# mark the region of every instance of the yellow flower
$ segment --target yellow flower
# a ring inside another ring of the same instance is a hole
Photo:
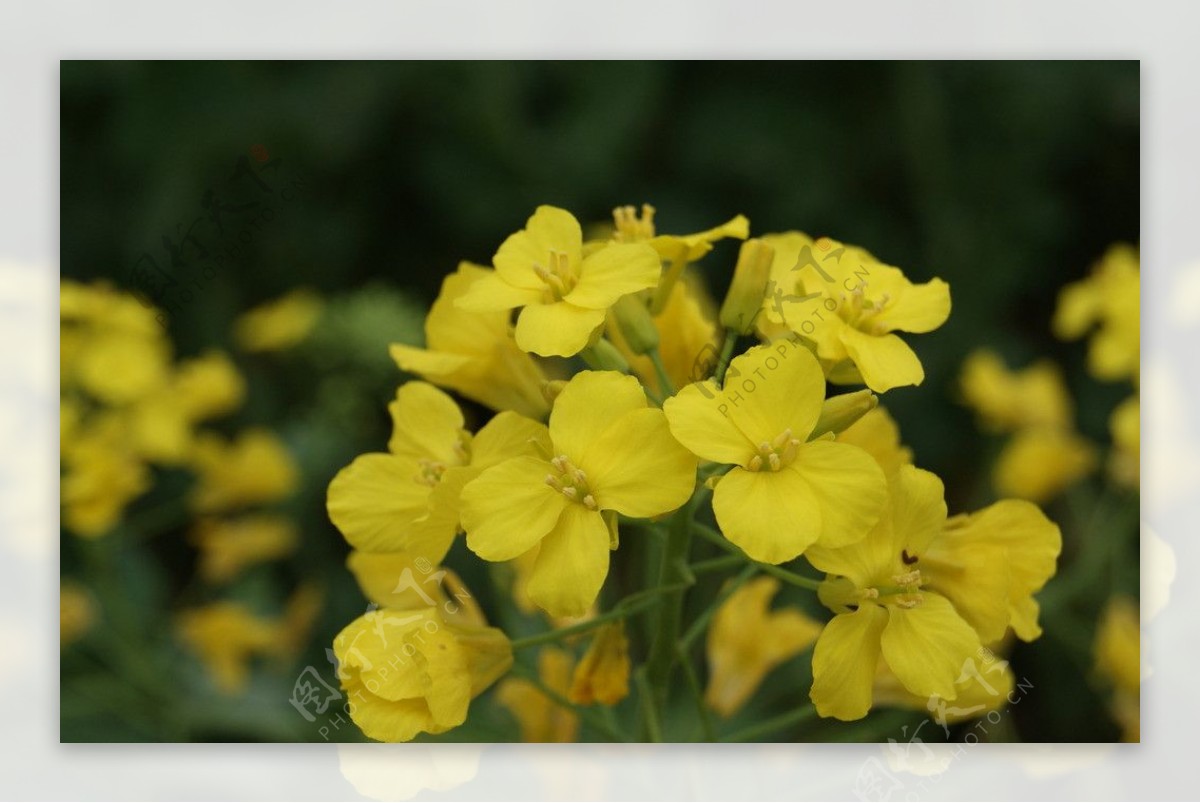
[[[245,396],[245,381],[227,354],[217,350],[211,350],[199,357],[181,362],[173,376],[171,391],[189,422],[203,421],[232,412],[240,406]]]
[[[1138,488],[1140,481],[1140,404],[1139,397],[1135,395],[1121,403],[1110,416],[1109,424],[1113,443],[1113,451],[1109,461],[1109,471],[1116,482],[1127,487]]]
[[[661,312],[652,317],[659,336],[659,353],[673,386],[678,388],[702,378],[712,366],[704,362],[705,352],[714,350],[717,339],[717,328],[711,311],[713,303],[706,296],[702,283],[689,274],[685,274],[680,282],[675,283]],[[631,369],[651,392],[661,397],[665,395],[650,357],[633,353],[611,315],[606,332],[608,338],[627,360]]]
[[[89,591],[79,584],[64,578],[60,584],[60,649],[80,639],[92,626],[97,618],[96,605]]]
[[[367,598],[380,607],[399,609],[414,609],[430,606],[438,607],[444,619],[452,624],[483,627],[487,624],[480,608],[463,583],[454,572],[403,552],[376,553],[353,550],[347,559],[347,565]]]
[[[708,630],[706,651],[710,674],[704,701],[722,716],[729,717],[742,708],[774,668],[802,652],[814,643],[823,626],[794,607],[770,612],[770,602],[779,590],[779,581],[769,577],[757,577],[732,594],[718,609]]]
[[[611,372],[584,371],[574,376],[556,398],[549,420],[550,449],[541,455],[513,458],[486,470],[462,490],[462,522],[470,549],[487,561],[509,561],[541,544],[528,587],[529,597],[553,616],[577,616],[584,613],[597,597],[608,571],[610,548],[616,548],[616,513],[634,517],[653,517],[672,511],[686,502],[694,489],[696,459],[673,439],[662,411],[648,407],[645,393],[635,378]]]
[[[615,705],[627,696],[629,689],[630,663],[628,651],[628,640],[625,635],[623,621],[601,626],[597,631],[590,646],[574,670],[571,686],[567,695],[570,702],[579,705],[591,705],[597,703],[607,706]]]
[[[490,270],[462,261],[456,272],[446,277],[425,321],[426,349],[392,343],[389,353],[400,368],[498,411],[509,410],[534,418],[542,419],[550,409],[541,388],[547,378],[539,362],[516,345],[509,322],[510,314],[507,310],[469,311],[459,308],[455,302],[466,294],[475,282],[491,274]]]
[[[804,347],[783,340],[771,346],[757,346],[731,361],[723,390],[711,381],[691,384],[663,404],[673,435],[701,458],[735,466],[714,485],[713,508],[722,532],[754,559],[776,564],[792,560],[815,542],[837,547],[861,539],[877,521],[886,498],[884,474],[869,454],[854,446],[825,438],[806,442],[820,417],[826,381],[816,360]]]
[[[1038,623],[1039,605],[1033,597],[1055,573],[1062,542],[1060,529],[1035,505],[1023,500],[1003,499],[977,512],[952,516],[922,555],[918,555],[925,583],[952,601],[961,616],[971,624],[985,643],[999,642],[1010,626],[1018,638],[1028,642],[1038,638],[1042,632]]]
[[[318,321],[323,309],[323,303],[316,293],[307,289],[296,289],[279,298],[254,308],[242,314],[234,324],[234,339],[243,350],[249,352],[263,352],[284,350],[296,345],[305,339]]]
[[[880,660],[873,690],[875,704],[885,707],[896,707],[928,711],[939,724],[946,726],[982,717],[1005,706],[1015,685],[1015,679],[1007,661],[998,659],[985,647],[965,661],[955,684],[956,696],[951,702],[936,695],[927,697],[914,694],[905,688],[887,666],[885,661]]]
[[[144,397],[163,385],[167,381],[170,361],[170,349],[168,344],[158,337],[118,330],[101,329],[90,334],[75,358],[74,376],[67,376],[67,380],[75,379],[79,386],[95,398],[110,405],[124,405]]]
[[[922,698],[937,695],[950,702],[957,698],[956,683],[964,663],[980,649],[980,636],[936,585],[943,572],[952,578],[957,567],[937,562],[931,565],[927,557],[947,520],[942,483],[935,475],[907,465],[899,470],[891,482],[887,510],[868,536],[854,545],[833,549],[813,547],[805,554],[809,562],[828,575],[819,592],[820,601],[836,613],[819,636],[814,652],[811,698],[821,716],[853,721],[866,715],[872,704],[872,689],[880,655],[906,690]],[[992,594],[986,599],[992,610],[1007,611],[1008,599],[1004,592],[1005,565],[992,562],[979,566],[979,580],[991,580]]]
[[[760,330],[774,337],[782,324],[811,343],[831,382],[844,385],[862,382],[877,393],[896,387],[921,384],[925,371],[913,350],[894,332],[927,333],[940,327],[950,315],[951,303],[948,285],[938,278],[923,284],[912,284],[899,269],[880,262],[863,249],[822,237],[815,241],[798,231],[763,237],[776,251],[769,290],[763,305]]]
[[[229,520],[205,519],[198,521],[190,537],[200,552],[199,574],[207,581],[213,583],[226,583],[247,567],[290,555],[296,548],[299,536],[296,524],[286,517],[268,514],[257,514]]]
[[[546,426],[511,412],[500,412],[474,436],[466,431],[460,407],[444,392],[425,382],[410,382],[400,386],[395,400],[389,407],[394,425],[388,453],[362,454],[335,476],[328,489],[327,508],[331,519],[352,546],[370,552],[406,552],[436,565],[449,550],[459,526],[459,494],[464,485],[486,468],[516,455],[533,454],[549,445]]]
[[[973,352],[964,362],[961,380],[961,388],[965,402],[977,411],[985,426],[993,431],[1010,431],[1031,426],[1069,428],[1072,424],[1072,404],[1060,371],[1051,361],[1043,360],[1021,371],[1009,371],[1000,356],[990,350],[983,349]]]
[[[899,427],[885,408],[877,406],[848,428],[837,435],[836,441],[859,447],[870,454],[880,466],[888,477],[894,475],[901,466],[911,464],[913,460],[912,449],[901,445]]]
[[[279,500],[292,493],[298,481],[297,470],[291,455],[279,437],[268,429],[252,428],[242,432],[233,443],[213,433],[204,433],[197,437],[191,463],[198,474],[198,486],[192,491],[191,504],[198,512],[210,513]]]
[[[510,669],[513,657],[509,640],[496,628],[458,625],[446,620],[437,606],[406,610],[383,608],[365,614],[344,628],[335,639],[333,648],[339,664],[338,675],[350,705],[350,716],[368,738],[389,742],[409,741],[421,732],[439,734],[465,722],[470,702]]]
[[[994,470],[994,484],[999,494],[1043,503],[1052,498],[1092,471],[1097,463],[1096,449],[1087,440],[1067,430],[1052,428],[1031,428],[1020,431],[1012,437],[997,460]]]
[[[620,243],[647,242],[668,265],[650,302],[651,312],[658,316],[668,304],[676,283],[680,279],[687,264],[697,261],[710,251],[714,242],[727,238],[745,239],[749,233],[749,220],[740,214],[723,224],[705,231],[687,235],[658,234],[654,222],[655,208],[643,203],[640,214],[631,204],[613,210],[614,228],[611,240]],[[604,246],[603,242],[592,241],[584,244],[585,254]]]
[[[579,729],[579,715],[547,696],[532,683],[519,677],[505,680],[497,689],[497,700],[509,710],[517,721],[523,743],[567,743],[576,741]],[[571,683],[571,670],[573,659],[570,653],[554,647],[545,647],[538,654],[539,679],[550,689],[565,697]]]
[[[1112,707],[1114,716],[1122,727],[1122,741],[1129,742],[1140,742],[1140,686],[1142,678],[1148,673],[1143,670],[1140,647],[1141,637],[1139,614],[1136,602],[1127,597],[1119,596],[1110,599],[1103,612],[1096,633],[1093,650],[1096,667],[1101,676],[1112,685],[1114,692]]]
[[[1053,323],[1054,333],[1062,340],[1078,339],[1096,326],[1089,345],[1088,362],[1090,372],[1099,379],[1111,381],[1129,379],[1137,384],[1140,371],[1140,256],[1137,248],[1126,244],[1112,245],[1087,278],[1064,287],[1060,293]]]
[[[546,356],[573,356],[586,347],[595,330],[603,324],[607,309],[623,295],[657,286],[660,275],[660,260],[654,249],[643,243],[614,243],[606,246],[584,257],[580,225],[568,211],[541,205],[529,219],[525,229],[510,236],[500,247],[492,260],[496,271],[477,280],[455,303],[462,309],[481,311],[522,308],[515,329],[516,344],[523,350]]]
[[[62,462],[64,471],[61,483],[61,499],[64,525],[77,535],[90,538],[104,535],[118,523],[126,506],[151,487],[151,477],[148,468],[128,446],[125,427],[118,414],[108,413],[96,417],[81,428],[71,441],[62,443]]]
[[[250,662],[254,656],[271,655],[279,649],[284,631],[277,622],[258,617],[243,605],[232,602],[218,602],[182,613],[179,618],[178,631],[183,641],[205,664],[219,690],[227,694],[237,694],[245,689],[249,676]]]
[[[529,597],[528,587],[535,568],[540,547],[536,545],[533,548],[503,565],[511,574],[511,593],[517,609],[528,615],[537,613],[539,609],[536,603]],[[580,616],[546,616],[553,628],[563,628],[584,622],[594,618],[598,613],[598,606],[594,603]],[[566,637],[565,642],[569,643],[581,637]]]

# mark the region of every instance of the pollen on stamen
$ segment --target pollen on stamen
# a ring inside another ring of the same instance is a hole
[[[584,497],[582,501],[585,507],[591,510],[596,510],[598,506],[594,497],[590,493]]]
[[[779,455],[773,452],[768,457],[769,464],[772,471],[779,471],[781,467],[781,460]]]
[[[574,487],[569,486],[567,487],[563,487],[561,491],[564,496],[573,501],[578,497],[578,490]]]
[[[762,468],[763,460],[760,455],[754,455],[749,462],[748,467],[750,471],[758,471]]]

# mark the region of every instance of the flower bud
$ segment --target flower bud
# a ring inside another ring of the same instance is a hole
[[[828,433],[839,434],[879,405],[878,398],[869,388],[831,397],[824,402],[819,418],[808,440],[814,440]]]
[[[605,370],[628,373],[630,369],[629,364],[616,347],[605,338],[601,337],[594,344],[590,345],[580,352],[580,356],[592,370]]]
[[[767,287],[774,255],[774,248],[760,239],[749,239],[741,247],[732,282],[720,312],[720,321],[722,326],[741,335],[750,334],[754,329],[755,320],[761,310]]]
[[[589,705],[597,703],[612,707],[627,696],[629,689],[630,661],[628,653],[628,644],[622,621],[600,627],[586,653],[575,668],[568,699],[578,705]]]
[[[659,333],[650,314],[645,305],[635,293],[621,297],[613,307],[612,312],[622,335],[631,351],[638,355],[645,355],[659,346]]]

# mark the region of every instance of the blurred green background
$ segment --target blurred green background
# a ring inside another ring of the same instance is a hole
[[[389,341],[420,342],[422,313],[461,258],[487,264],[496,247],[542,202],[567,207],[583,221],[606,221],[614,205],[653,203],[661,232],[691,232],[745,213],[755,234],[795,229],[862,245],[918,282],[939,276],[951,285],[955,311],[939,331],[909,339],[926,367],[924,386],[891,391],[885,398],[919,464],[943,476],[952,513],[989,503],[987,475],[997,444],[978,434],[972,414],[956,402],[953,383],[964,355],[981,346],[995,347],[1016,366],[1049,355],[1066,369],[1083,434],[1105,441],[1108,413],[1129,389],[1096,384],[1083,374],[1083,345],[1055,342],[1048,327],[1059,287],[1083,276],[1111,242],[1139,240],[1139,66],[1137,62],[380,63],[362,62],[63,62],[61,69],[61,268],[63,277],[128,284],[130,269],[145,253],[166,264],[163,235],[177,241],[222,200],[206,193],[236,174],[239,159],[270,167],[276,186],[296,188],[289,201],[275,203],[274,219],[220,239],[241,250],[174,309],[168,329],[180,356],[229,345],[229,326],[238,312],[299,286],[313,286],[331,301],[318,334],[294,354],[238,359],[250,382],[248,404],[227,426],[267,423],[285,436],[305,474],[292,506],[304,529],[303,547],[292,560],[253,571],[235,591],[249,599],[281,595],[305,578],[319,578],[328,598],[305,659],[321,667],[324,647],[366,604],[341,564],[347,548],[324,514],[324,489],[333,473],[360,452],[382,449],[387,437],[386,405],[402,377],[385,354]],[[291,669],[257,678],[248,702],[203,704],[228,708],[174,732],[150,715],[130,722],[63,710],[63,740],[222,739],[323,739],[286,702],[295,673]],[[1014,654],[1014,667],[1045,689],[1041,702],[1020,707],[1014,724],[1023,740],[1111,740],[1117,734],[1065,644],[1048,637]],[[191,549],[167,537],[124,567],[150,630],[164,626],[191,571]],[[726,241],[700,264],[718,295],[728,282],[737,246]],[[494,705],[458,738],[493,740],[512,728]],[[78,560],[64,545],[64,573]],[[333,738],[355,738],[345,726]]]

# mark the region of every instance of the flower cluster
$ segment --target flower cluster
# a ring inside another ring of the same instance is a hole
[[[387,451],[356,457],[328,486],[328,514],[353,548],[350,567],[378,609],[349,625],[334,642],[354,719],[371,739],[408,740],[419,732],[440,733],[466,719],[468,701],[510,670],[497,699],[513,710],[526,740],[571,740],[593,705],[613,706],[637,687],[643,738],[660,739],[677,668],[690,680],[709,739],[717,737],[710,713],[728,717],[746,705],[768,673],[812,648],[811,702],[819,716],[858,720],[877,702],[905,706],[971,702],[968,713],[996,707],[1012,681],[1005,668],[990,682],[967,668],[1010,635],[1028,642],[1041,634],[1036,594],[1055,572],[1061,541],[1058,528],[1031,502],[1005,499],[975,513],[948,516],[941,479],[915,465],[877,394],[923,383],[924,369],[910,342],[944,324],[951,311],[950,288],[939,278],[917,283],[860,247],[793,231],[752,238],[744,216],[691,236],[658,234],[652,208],[618,207],[610,232],[590,240],[572,213],[544,205],[498,247],[489,268],[465,262],[445,280],[426,322],[427,347],[392,346],[397,365],[420,378],[401,384],[390,407],[393,429]],[[468,552],[498,568],[520,610],[539,609],[557,629],[528,634],[528,619],[504,622],[513,639],[485,625],[475,608],[470,621],[450,621],[443,598],[412,579]],[[725,239],[742,240],[730,289],[718,309],[692,266]],[[707,611],[689,623],[686,597],[706,573],[739,568]],[[814,593],[827,622],[791,606],[768,610],[782,582]],[[701,690],[692,655],[693,640],[707,631],[708,688]],[[496,411],[478,423],[446,390]],[[593,726],[618,739],[620,722],[600,717]],[[535,667],[511,656],[541,645]],[[658,565],[650,574],[627,563],[647,555]],[[1006,404],[994,416],[1001,423],[1024,414]],[[696,562],[706,542],[726,556]],[[628,624],[648,613],[651,636]],[[1060,416],[1030,402],[1026,415]],[[575,643],[592,632],[586,652],[577,659]],[[866,386],[829,396],[829,385]],[[1020,398],[1023,384],[1001,390]]]

